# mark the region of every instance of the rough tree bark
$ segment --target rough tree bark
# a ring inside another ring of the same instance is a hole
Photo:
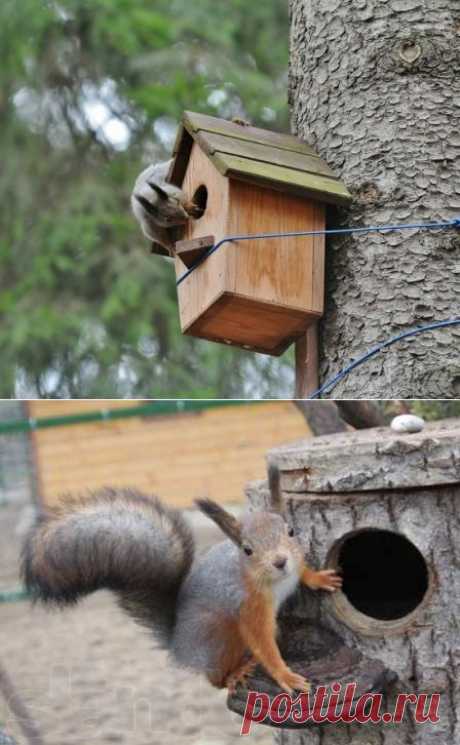
[[[458,0],[290,0],[291,26],[290,98],[293,130],[312,144],[344,180],[354,196],[353,206],[341,221],[353,226],[450,219],[460,214],[460,183],[458,176],[460,149],[460,5]],[[322,382],[377,342],[411,327],[460,315],[460,233],[453,229],[432,233],[413,231],[329,239],[328,244],[326,311],[320,330],[320,378]],[[422,334],[409,341],[400,342],[353,371],[331,394],[334,398],[370,398],[374,397],[431,398],[460,397],[460,329],[455,327]]]
[[[416,724],[408,712],[400,724],[330,724],[312,725],[300,732],[284,730],[274,738],[281,745],[435,745],[441,743],[456,745],[460,742],[460,698],[458,685],[460,653],[458,626],[460,615],[460,420],[428,424],[422,433],[398,435],[386,427],[326,436],[287,445],[270,452],[268,458],[280,467],[282,491],[287,502],[290,519],[313,566],[337,565],[336,547],[350,532],[369,528],[386,531],[395,539],[401,533],[421,552],[429,575],[428,590],[407,613],[383,622],[356,612],[345,590],[348,572],[355,573],[361,583],[363,568],[370,568],[371,582],[378,565],[385,570],[392,554],[384,553],[384,563],[375,542],[374,532],[360,563],[344,572],[344,591],[329,595],[304,590],[287,611],[289,617],[304,618],[306,636],[310,624],[338,634],[345,645],[381,662],[398,676],[388,687],[382,711],[392,711],[397,693],[441,693],[438,723]],[[390,570],[389,583],[379,596],[371,585],[367,599],[376,598],[385,604],[408,597],[392,590],[400,575],[407,584],[409,595],[416,580],[409,562],[402,562],[400,570]],[[270,500],[266,482],[253,482],[246,491],[254,509],[269,506]]]

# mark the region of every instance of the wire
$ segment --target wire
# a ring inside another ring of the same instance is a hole
[[[394,225],[328,229],[320,230],[266,233],[239,235],[225,237],[209,249],[186,271],[177,279],[176,284],[178,286],[203,262],[223,245],[227,243],[249,240],[268,239],[288,237],[294,237],[328,235],[348,234],[355,233],[385,232],[408,229],[414,229],[429,230],[453,227],[460,228],[460,216],[447,221],[423,223],[413,223]]]
[[[354,361],[344,368],[337,374],[324,384],[308,397],[311,400],[319,398],[322,393],[331,391],[344,378],[353,370],[377,354],[384,349],[403,339],[411,337],[430,330],[451,326],[460,325],[460,318],[455,318],[434,323],[409,330],[401,333],[381,343]]]

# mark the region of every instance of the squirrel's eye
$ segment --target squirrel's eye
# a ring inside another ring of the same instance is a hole
[[[294,530],[292,527],[288,529],[288,535],[289,537],[293,537],[294,535]]]
[[[252,556],[253,550],[249,547],[245,546],[243,549],[246,555],[250,556],[251,554]]]

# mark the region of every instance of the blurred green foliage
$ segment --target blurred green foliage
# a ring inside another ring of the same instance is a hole
[[[377,400],[372,403],[383,418],[385,424],[389,425],[394,417],[406,413],[411,413],[422,417],[427,421],[431,421],[454,417],[460,417],[460,401],[454,400],[407,400],[403,401],[390,399],[388,400]]]
[[[411,412],[423,417],[428,421],[436,420],[453,417],[460,417],[460,401],[456,400],[449,401],[447,400],[419,400],[411,402]]]
[[[286,83],[288,48],[288,15],[285,0],[270,0],[264,3],[170,0],[3,0],[0,6],[0,137],[2,160],[0,175],[0,395],[56,397],[241,397],[290,395],[293,375],[291,353],[277,360],[180,336],[173,271],[168,262],[152,256],[129,211],[129,197],[134,177],[150,161],[167,157],[181,113],[186,108],[225,117],[243,116],[260,125],[287,131]]]

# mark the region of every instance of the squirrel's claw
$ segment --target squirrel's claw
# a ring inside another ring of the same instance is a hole
[[[284,674],[277,682],[283,690],[292,695],[293,691],[296,690],[303,692],[309,692],[311,688],[311,684],[301,675],[296,673],[289,669]]]
[[[326,570],[322,570],[317,573],[318,585],[319,588],[330,592],[334,592],[342,587],[343,582],[342,577],[335,571],[337,570],[330,569]]]
[[[241,126],[251,126],[251,123],[248,121],[240,117],[236,116],[235,115],[232,119],[232,122]]]
[[[301,579],[309,588],[316,591],[316,590],[320,589],[333,592],[342,587],[342,578],[336,570],[332,569],[328,569],[317,571],[307,569]]]
[[[159,185],[153,182],[149,181],[147,181],[148,184],[152,190],[156,192],[161,199],[167,201],[169,197],[166,191],[162,189]]]
[[[145,197],[134,194],[134,199],[136,199],[141,205],[147,213],[151,215],[156,217],[158,215],[158,211]]]
[[[197,219],[202,216],[203,210],[196,204],[192,200],[186,201],[181,204],[186,213],[191,217]]]
[[[237,685],[241,684],[243,686],[247,686],[247,679],[257,663],[257,660],[251,658],[233,672],[227,677],[224,685],[227,687],[230,694],[234,694],[236,690]]]

